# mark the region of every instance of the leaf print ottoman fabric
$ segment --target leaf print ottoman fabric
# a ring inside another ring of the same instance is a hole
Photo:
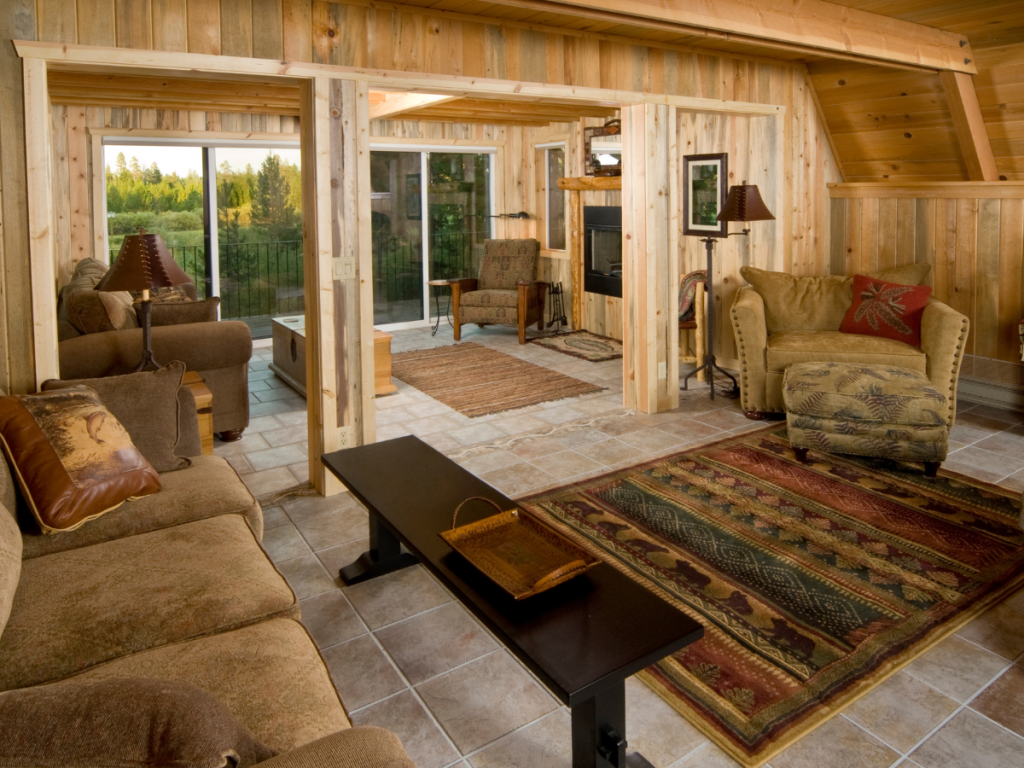
[[[944,415],[946,399],[923,374],[899,367],[850,363],[799,363],[787,369],[783,383],[783,395],[786,408],[789,435],[792,446],[832,452],[918,461],[941,461],[946,459],[949,427]]]
[[[918,348],[921,343],[921,326],[923,314],[932,290],[929,286],[911,286],[892,283],[863,275],[854,275],[852,290],[852,303],[841,324],[840,331],[844,333],[878,336],[904,342]]]

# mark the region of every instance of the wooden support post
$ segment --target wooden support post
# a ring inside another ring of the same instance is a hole
[[[54,207],[52,189],[52,135],[49,97],[47,88],[46,61],[27,60],[23,62],[25,104],[25,139],[27,182],[27,199],[29,234],[29,254],[32,289],[32,323],[36,389],[46,380],[60,377],[57,347],[56,270]]]
[[[584,288],[583,284],[584,264],[584,237],[581,192],[573,189],[569,194],[570,210],[569,247],[572,300],[571,315],[571,322],[573,330],[580,330],[585,328],[584,312]]]
[[[443,95],[410,93],[396,96],[370,107],[370,119],[393,119],[399,115],[432,106],[437,106],[457,99],[460,97]]]
[[[321,454],[375,441],[373,340],[370,248],[368,90],[365,83],[318,77],[302,85],[303,230],[306,309],[306,347],[310,480],[323,496],[342,491],[341,483],[320,463]]]
[[[971,181],[999,181],[999,175],[977,96],[972,75],[948,71],[939,74],[946,96],[958,138]]]
[[[678,260],[678,154],[676,142],[676,109],[666,106],[639,105],[622,108],[623,134],[623,168],[622,187],[624,271],[623,280],[624,405],[649,414],[678,407],[678,337],[677,318],[679,269]]]

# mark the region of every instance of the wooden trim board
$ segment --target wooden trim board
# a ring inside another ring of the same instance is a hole
[[[945,199],[975,198],[980,199],[1024,199],[1024,182],[924,182],[911,184],[863,182],[865,183],[828,184],[830,199],[859,198]]]

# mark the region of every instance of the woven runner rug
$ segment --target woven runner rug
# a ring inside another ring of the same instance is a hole
[[[531,339],[529,342],[578,358],[593,362],[600,362],[623,358],[623,349],[620,341],[582,330],[553,336]]]
[[[796,462],[783,426],[773,426],[519,501],[624,572],[649,586],[705,626],[705,638],[642,672],[641,678],[684,716],[744,766],[758,766],[819,725],[965,623],[1024,584],[1024,534],[1018,526],[1020,495],[948,472],[928,481],[919,466],[811,452],[809,467]]]
[[[400,353],[392,356],[392,375],[468,417],[476,417],[603,390],[600,386],[579,380],[478,344],[468,342],[449,346]]]

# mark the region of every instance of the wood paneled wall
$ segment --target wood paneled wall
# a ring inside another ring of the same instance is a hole
[[[814,211],[825,204],[824,186],[817,183],[819,166],[831,167],[831,160],[818,161],[795,150],[819,139],[820,127],[800,65],[640,45],[589,36],[536,31],[519,26],[444,18],[375,6],[303,0],[185,0],[171,4],[149,0],[93,0],[79,3],[8,0],[0,16],[0,193],[3,286],[0,290],[0,382],[20,391],[32,389],[34,365],[31,346],[31,309],[22,297],[30,295],[23,117],[22,66],[9,41],[20,39],[308,61],[430,73],[500,78],[778,104],[786,106],[785,129],[794,149],[781,180],[784,199],[800,206],[784,232],[782,265],[826,262],[815,248]],[[527,190],[525,154],[527,133],[508,135],[505,149],[514,188]],[[793,196],[806,186],[812,190],[810,214],[804,200]],[[165,115],[159,121],[177,120],[180,129],[184,118]],[[515,224],[529,232],[528,221]]]
[[[1017,199],[986,198],[983,186],[964,183],[958,197],[923,197],[910,188],[901,196],[842,198],[831,199],[832,217],[831,259],[833,273],[848,274],[868,272],[916,262],[933,265],[929,283],[934,287],[934,296],[967,315],[971,323],[965,354],[1005,361],[1020,361],[1019,322],[1024,313],[1024,184]],[[840,185],[833,193],[844,193]]]

